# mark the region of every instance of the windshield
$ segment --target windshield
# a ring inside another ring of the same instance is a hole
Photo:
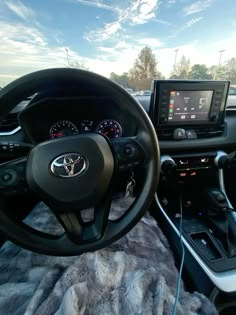
[[[142,95],[150,95],[151,80],[164,78],[181,79],[224,79],[231,80],[232,84],[236,84],[236,0],[196,0],[92,0],[17,1],[9,0],[0,0],[0,88],[20,76],[37,70],[56,67],[72,67],[86,69],[103,75],[115,81],[131,92],[137,91]]]

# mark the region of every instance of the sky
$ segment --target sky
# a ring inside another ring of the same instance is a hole
[[[70,63],[77,61],[87,66],[90,70],[108,77],[111,72],[119,74],[129,71],[140,51],[146,44],[152,48],[158,62],[158,70],[168,77],[174,64],[175,50],[178,49],[177,56],[177,62],[183,54],[191,60],[191,64],[204,63],[208,66],[219,63],[219,51],[224,50],[222,57],[222,64],[232,57],[236,57],[236,0],[112,0],[9,0],[0,0],[0,87],[5,85],[19,76],[41,69],[57,67],[66,67]]]

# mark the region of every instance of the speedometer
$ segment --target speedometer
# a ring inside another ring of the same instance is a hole
[[[79,133],[77,128],[75,124],[70,121],[66,120],[61,120],[63,121],[59,121],[52,125],[52,126],[50,129],[49,135],[50,139],[53,139],[62,137],[75,135]]]
[[[115,120],[111,119],[106,119],[102,121],[97,125],[96,132],[104,135],[110,138],[118,138],[122,136],[122,128],[120,124]]]

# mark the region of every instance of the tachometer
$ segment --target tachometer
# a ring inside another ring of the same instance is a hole
[[[75,135],[79,133],[77,128],[75,124],[70,121],[66,120],[61,120],[63,121],[59,121],[52,125],[52,126],[50,129],[49,135],[50,139],[53,139],[62,137]]]
[[[120,124],[115,120],[111,119],[106,119],[102,121],[97,125],[96,132],[104,135],[110,138],[118,138],[122,136],[122,128]]]

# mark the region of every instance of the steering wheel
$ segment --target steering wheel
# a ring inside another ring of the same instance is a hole
[[[119,111],[124,115],[129,114],[138,126],[136,136],[116,139],[111,140],[101,134],[89,134],[77,135],[44,142],[34,146],[27,157],[0,164],[0,177],[7,173],[11,178],[6,189],[23,189],[27,187],[35,193],[39,199],[47,204],[65,230],[63,234],[57,236],[41,232],[9,216],[1,204],[0,209],[0,230],[8,239],[24,248],[40,253],[59,256],[65,256],[76,255],[102,248],[119,239],[133,228],[141,218],[150,205],[157,187],[159,176],[159,160],[160,156],[157,136],[151,121],[145,111],[136,100],[117,84],[101,76],[88,71],[65,68],[58,68],[39,71],[26,75],[9,84],[0,91],[0,117],[4,116],[12,110],[20,100],[39,91],[53,87],[73,84],[78,85],[90,86],[116,100]],[[113,187],[117,174],[123,169],[132,170],[135,166],[142,170],[142,181],[143,185],[136,199],[126,212],[117,220],[109,221],[109,214],[112,198]],[[89,223],[82,220],[81,211],[94,206],[94,219]]]

